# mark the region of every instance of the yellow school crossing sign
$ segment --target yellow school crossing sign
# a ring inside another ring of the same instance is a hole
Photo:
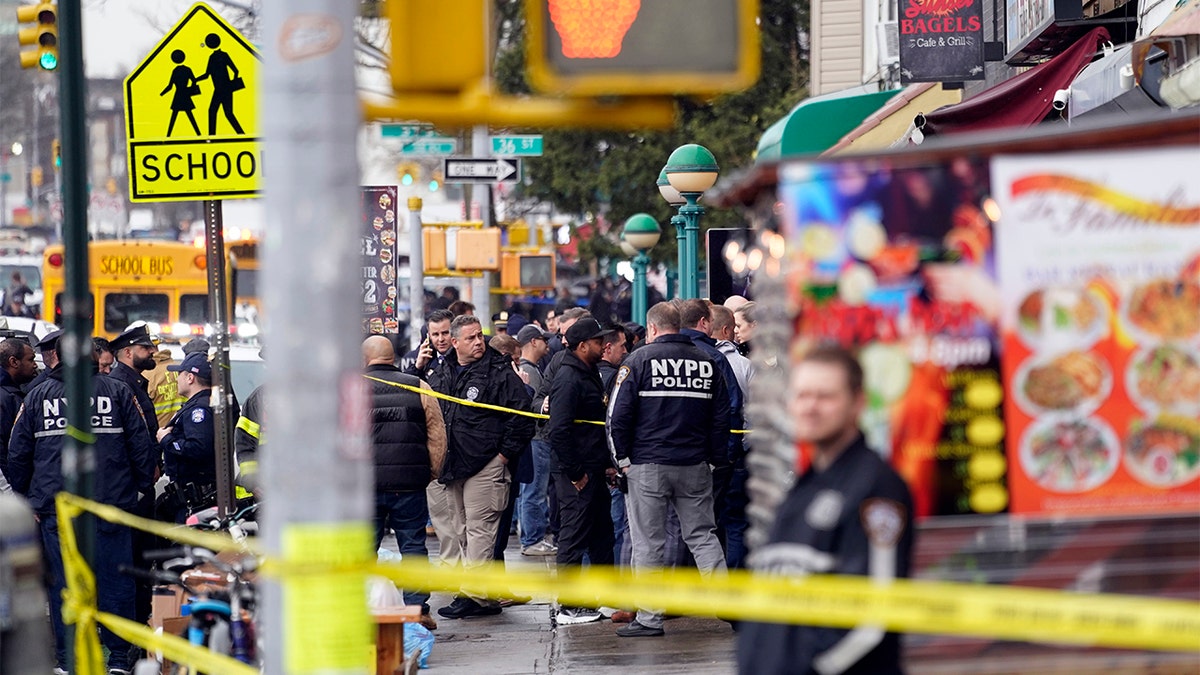
[[[241,34],[204,3],[195,3],[124,82],[124,90],[131,201],[179,201],[254,197],[259,193],[263,168],[259,134],[258,101],[261,55]]]

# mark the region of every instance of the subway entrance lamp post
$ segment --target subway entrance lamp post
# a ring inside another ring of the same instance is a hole
[[[678,279],[686,265],[686,255],[684,219],[676,212],[670,219],[670,224],[675,227],[677,244],[677,263],[673,274],[668,270],[667,298],[675,297],[673,279]],[[687,202],[681,194],[669,183],[665,166],[658,177],[657,184],[660,194],[673,209],[677,209]]]
[[[681,297],[687,299],[699,297],[698,278],[698,242],[699,220],[706,210],[698,204],[703,193],[714,185],[720,171],[713,154],[702,146],[695,144],[685,144],[672,152],[663,171],[670,185],[682,198],[683,203],[679,207],[677,216],[683,220],[683,250],[680,255]]]
[[[650,260],[647,252],[657,244],[661,235],[661,229],[657,221],[649,214],[639,213],[628,218],[625,222],[621,237],[623,245],[628,245],[635,253],[632,263],[634,272],[632,303],[632,320],[640,325],[645,325],[647,310],[647,268]]]

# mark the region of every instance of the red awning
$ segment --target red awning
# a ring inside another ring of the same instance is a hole
[[[1085,66],[1094,59],[1102,44],[1110,40],[1109,32],[1101,26],[1089,32],[1061,54],[961,103],[943,107],[924,115],[924,126],[918,125],[924,135],[942,135],[1011,127],[1027,127],[1041,122],[1052,110],[1053,97],[1058,90],[1068,88]]]

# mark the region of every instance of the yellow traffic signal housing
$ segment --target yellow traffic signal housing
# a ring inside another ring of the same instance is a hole
[[[402,162],[397,165],[397,179],[403,185],[407,186],[411,185],[420,178],[420,166],[412,162]]]
[[[57,139],[52,140],[52,154],[54,166],[56,169],[61,167],[61,142]]]
[[[44,183],[43,169],[39,166],[34,166],[30,172],[30,184],[36,187],[40,187]]]
[[[551,254],[522,254],[505,252],[502,259],[500,286],[505,289],[538,290],[552,290],[555,286],[555,256]]]
[[[22,47],[29,46],[36,49],[20,51],[21,68],[39,67],[44,70],[56,70],[58,63],[58,49],[57,6],[53,3],[45,2],[40,4],[20,6],[16,11],[18,24],[30,23],[35,25],[20,28],[18,32],[18,42]]]
[[[577,0],[525,0],[528,77],[531,85],[537,90],[574,96],[716,94],[749,88],[758,79],[761,61],[758,22],[759,0],[610,0],[602,3]]]
[[[488,0],[392,0],[387,3],[391,29],[391,60],[389,68],[394,92],[458,92],[483,80],[487,74],[488,59],[486,50],[491,43],[488,27]]]

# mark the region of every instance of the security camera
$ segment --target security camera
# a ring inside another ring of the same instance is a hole
[[[1054,110],[1061,111],[1066,110],[1071,93],[1069,89],[1061,89],[1056,91],[1054,96],[1052,106]]]

